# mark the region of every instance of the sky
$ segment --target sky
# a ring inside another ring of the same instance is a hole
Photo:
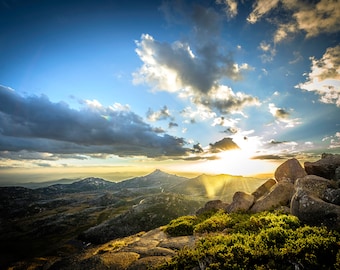
[[[17,178],[30,179],[28,175],[42,175],[46,178],[77,173],[82,175],[134,171],[146,171],[158,168],[167,171],[248,175],[271,172],[281,163],[294,156],[301,161],[318,159],[323,152],[340,154],[340,1],[332,0],[309,1],[301,0],[195,0],[154,1],[82,0],[0,0],[0,182]]]

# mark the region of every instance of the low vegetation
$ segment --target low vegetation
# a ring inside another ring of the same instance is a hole
[[[199,235],[199,239],[193,248],[187,248],[180,250],[176,256],[170,261],[160,267],[161,270],[170,269],[284,269],[340,269],[340,232],[330,231],[323,227],[313,227],[301,224],[297,217],[277,212],[264,212],[256,214],[239,213],[227,214],[221,211],[200,216],[184,216],[174,220],[164,227],[164,231],[172,236]]]

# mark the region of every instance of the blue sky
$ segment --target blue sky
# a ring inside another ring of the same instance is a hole
[[[296,157],[303,161],[317,158],[323,152],[340,153],[340,1],[264,0],[252,1],[221,0],[201,1],[104,1],[0,0],[0,169],[3,174],[81,170],[86,168],[114,170],[162,168],[166,170],[240,174],[244,175],[270,171],[287,158]]]

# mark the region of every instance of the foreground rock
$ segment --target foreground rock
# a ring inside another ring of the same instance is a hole
[[[58,258],[52,257],[37,261],[18,264],[12,269],[37,269],[60,270],[108,269],[131,270],[140,270],[153,269],[172,258],[179,249],[186,247],[192,247],[196,240],[195,236],[170,237],[161,230],[161,227],[147,232],[142,232],[138,234],[115,240],[110,241],[102,245],[87,248],[82,253],[64,258]]]
[[[291,205],[291,213],[299,218],[301,221],[311,225],[320,226],[326,226],[331,229],[340,230],[340,207],[334,204],[328,203],[317,197],[309,193],[302,189],[298,189],[296,193],[294,194]]]
[[[208,201],[203,207],[196,211],[196,215],[198,215],[202,214],[206,212],[215,211],[223,209],[224,209],[230,204],[225,203],[220,200],[211,200],[213,201]]]
[[[255,199],[253,195],[243,192],[236,192],[233,197],[233,202],[225,208],[226,212],[230,213],[240,211],[247,211],[253,204]]]
[[[294,192],[294,185],[289,181],[285,180],[280,182],[279,182],[273,186],[268,194],[262,197],[256,201],[250,210],[251,212],[255,213],[268,210],[273,210],[282,206],[288,206],[290,203],[291,197],[293,196]]]
[[[336,188],[333,182],[325,178],[313,175],[309,175],[305,177],[298,179],[295,185],[295,192],[291,202],[291,213],[296,216],[302,221],[312,225],[324,225],[332,229],[340,229],[340,206],[336,204],[340,202],[340,189]]]
[[[271,189],[277,182],[275,179],[268,179],[267,181],[255,190],[252,194],[253,195],[255,200],[257,200],[262,197],[269,193]]]
[[[277,181],[281,181],[285,180],[290,181],[294,183],[296,179],[303,177],[307,175],[305,171],[302,167],[298,160],[294,158],[292,158],[281,164],[276,170],[274,176]]]
[[[304,164],[306,172],[311,175],[315,175],[323,177],[327,179],[334,180],[340,180],[340,155],[338,154],[332,155],[334,154],[327,154],[323,153],[321,159],[315,162],[305,162]]]

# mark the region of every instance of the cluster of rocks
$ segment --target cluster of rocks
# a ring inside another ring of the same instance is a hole
[[[336,154],[322,154],[321,159],[315,162],[304,162],[304,169],[298,160],[294,158],[288,160],[279,166],[276,170],[274,174],[275,179],[269,179],[252,193],[238,192],[234,194],[232,202],[229,204],[219,200],[211,201],[207,202],[205,206],[197,212],[197,214],[214,209],[222,209],[229,213],[240,211],[247,211],[254,213],[269,210],[279,209],[297,216],[301,221],[311,225],[326,226],[331,229],[340,230],[340,155]]]

